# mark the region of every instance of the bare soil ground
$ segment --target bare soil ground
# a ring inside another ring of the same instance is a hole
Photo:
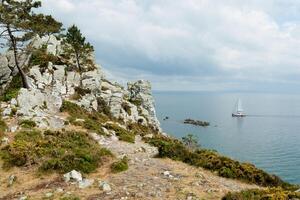
[[[257,186],[244,183],[234,180],[222,178],[206,170],[200,168],[196,168],[180,162],[173,161],[169,159],[164,159],[154,158],[157,153],[157,149],[145,143],[137,136],[135,144],[131,144],[124,142],[107,138],[98,141],[100,145],[109,149],[119,158],[126,156],[130,159],[129,164],[129,169],[124,172],[116,174],[110,172],[110,165],[114,160],[108,160],[95,172],[86,176],[87,178],[95,180],[94,184],[88,188],[83,189],[79,189],[77,184],[65,183],[62,178],[62,174],[56,174],[42,175],[37,173],[37,169],[33,167],[25,168],[14,168],[7,171],[0,169],[0,200],[4,200],[19,199],[26,196],[29,200],[40,199],[59,199],[63,197],[72,195],[89,200],[112,200],[116,199],[149,200],[165,200],[163,199],[186,200],[200,199],[211,200],[219,199],[230,191],[238,191],[253,188],[257,188]],[[101,191],[98,185],[98,181],[106,181],[112,188],[111,192],[105,192]],[[17,178],[16,182],[10,187],[8,187],[8,180],[10,175],[15,175]],[[51,197],[46,198],[47,194]]]

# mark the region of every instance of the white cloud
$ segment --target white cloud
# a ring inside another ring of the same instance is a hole
[[[45,0],[44,2],[43,0],[43,5],[50,8],[50,7],[54,10],[66,13],[71,12],[75,10],[75,6],[73,2],[71,1],[73,0],[57,0],[59,1],[51,0]]]
[[[67,24],[76,23],[94,44],[98,53],[96,57],[105,64],[107,69],[118,74],[123,79],[131,79],[134,74],[139,78],[143,72],[143,76],[155,82],[155,89],[165,89],[179,85],[189,85],[189,88],[197,88],[199,84],[203,84],[201,88],[221,89],[238,88],[246,88],[249,82],[269,82],[280,83],[293,82],[300,83],[300,79],[294,78],[300,75],[300,2],[289,0],[269,0],[263,1],[255,0],[251,1],[233,0],[226,1],[220,0],[133,0],[44,0],[44,10],[56,16]],[[129,71],[134,73],[128,74]]]

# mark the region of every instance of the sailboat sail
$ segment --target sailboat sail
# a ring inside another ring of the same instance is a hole
[[[243,112],[244,111],[242,107],[242,103],[240,99],[238,99],[237,108],[237,112]]]
[[[236,108],[235,108],[236,110],[232,113],[232,117],[245,117],[246,115],[244,112],[242,105],[242,103],[240,99],[239,98],[236,104]]]

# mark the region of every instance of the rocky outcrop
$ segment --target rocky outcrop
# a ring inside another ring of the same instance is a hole
[[[152,95],[151,85],[149,81],[147,81],[139,80],[139,81],[132,83],[128,83],[128,90],[130,94],[129,98],[131,102],[135,102],[140,105],[140,112],[142,116],[145,116],[148,121],[148,123],[154,126],[155,128],[160,129],[160,124],[156,116],[155,104],[154,99]]]
[[[17,68],[16,68],[14,59],[13,54],[14,53],[10,50],[1,55],[0,53],[0,94],[1,96],[2,92],[10,82],[11,81],[13,76],[15,76],[18,72]],[[28,60],[28,56],[25,54],[21,54],[19,57],[19,63],[21,67],[25,66],[27,64]]]
[[[151,126],[160,132],[160,124],[156,117],[154,101],[151,92],[151,87],[150,82],[141,80],[133,83],[128,83],[128,90],[117,83],[113,83],[105,79],[101,66],[96,65],[93,54],[90,56],[92,64],[88,66],[81,66],[84,70],[80,72],[75,69],[71,69],[65,64],[56,64],[49,62],[48,66],[41,68],[39,65],[31,66],[27,73],[30,89],[21,89],[18,96],[15,101],[4,106],[7,112],[1,113],[6,116],[10,115],[12,109],[17,110],[16,112],[20,119],[27,119],[35,121],[39,128],[52,128],[59,129],[64,126],[64,118],[60,116],[59,110],[64,100],[73,102],[90,111],[100,111],[107,107],[114,118],[120,119],[127,123],[140,123]],[[55,56],[59,58],[63,52],[62,43],[53,36],[50,36],[41,38],[37,37],[29,44],[31,48],[41,48],[46,46],[47,53]],[[0,83],[7,83],[15,72],[13,67],[7,67],[14,64],[8,64],[11,62],[4,54],[0,59],[0,73],[3,77]],[[72,58],[71,61],[66,63],[72,63]],[[96,66],[94,68],[89,66]]]
[[[40,48],[44,45],[47,45],[47,53],[49,53],[56,56],[61,54],[63,52],[62,48],[61,41],[57,39],[54,35],[49,35],[51,36],[39,38],[41,37],[37,36],[33,39],[33,40],[30,45],[33,48]]]

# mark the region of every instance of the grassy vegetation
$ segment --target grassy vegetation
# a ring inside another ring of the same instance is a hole
[[[2,120],[1,115],[1,111],[0,113],[0,138],[4,135],[4,131],[5,132],[7,128],[7,123],[6,125],[5,121]]]
[[[15,75],[17,76],[14,76],[12,80],[8,86],[5,90],[2,96],[0,96],[0,101],[5,101],[7,102],[14,98],[16,98],[22,86],[22,80],[20,75]]]
[[[4,162],[4,166],[7,167],[18,166],[16,167],[35,165],[39,166],[39,170],[43,172],[54,172],[52,171],[63,173],[68,172],[74,169],[86,173],[93,172],[96,168],[100,166],[104,158],[112,156],[111,152],[102,148],[96,143],[88,137],[86,133],[78,132],[69,132],[71,131],[61,132],[45,131],[43,134],[35,130],[30,131],[22,131],[17,133],[13,142],[2,149],[1,156]]]
[[[106,102],[105,103],[104,99],[100,98],[97,98],[98,107],[98,111],[106,115],[111,118],[111,114],[110,109]]]
[[[48,63],[51,62],[54,64],[62,64],[59,58],[60,57],[55,56],[51,54],[47,53],[47,45],[44,45],[40,48],[32,50],[32,54],[29,61],[29,66],[33,66],[38,65],[40,66],[41,73],[42,72],[48,67]]]
[[[66,112],[70,114],[69,121],[72,124],[77,126],[81,126],[86,129],[94,131],[101,135],[105,134],[102,129],[102,124],[110,120],[110,118],[105,115],[101,113],[95,112],[89,112],[87,111],[83,108],[74,103],[68,101],[64,101],[61,108],[61,112]],[[81,119],[84,121],[76,121],[76,119]]]
[[[229,193],[221,199],[224,200],[280,200],[299,199],[300,197],[300,193],[292,192],[293,191],[284,190],[281,188],[271,188],[264,190],[260,190],[256,189],[250,190],[240,191],[242,192]]]
[[[113,173],[118,173],[128,170],[128,159],[129,158],[125,157],[123,158],[119,161],[116,162],[111,165],[111,169]]]
[[[145,126],[139,123],[132,123],[127,125],[128,130],[132,131],[135,135],[139,135],[144,136],[150,134],[158,134],[157,129],[156,131],[153,127],[149,126],[151,125]]]
[[[198,149],[200,148],[200,144],[198,142],[198,138],[192,134],[188,134],[187,136],[183,137],[182,138],[182,143],[189,149],[193,151]]]
[[[159,154],[158,156],[163,158],[166,157],[176,160],[184,162],[197,167],[201,167],[212,171],[218,173],[219,176],[229,178],[238,179],[249,183],[253,183],[262,186],[278,187],[279,186],[286,188],[292,186],[285,182],[278,177],[274,175],[269,174],[264,171],[257,168],[253,165],[248,163],[242,163],[220,155],[216,152],[210,150],[200,149],[193,151],[186,147],[181,141],[161,136],[157,136],[153,138],[148,140],[149,143],[159,148]]]
[[[70,196],[62,197],[61,196],[60,200],[80,200],[80,198],[73,195]]]
[[[80,87],[75,87],[75,95],[74,93],[73,98],[74,100],[78,100],[87,94],[90,94],[91,92],[91,90],[89,89],[84,89]]]
[[[118,136],[120,140],[132,143],[134,143],[135,139],[135,135],[145,135],[149,134],[158,133],[152,127],[144,126],[140,124],[136,123],[129,124],[126,129],[121,127],[116,123],[108,123],[104,125],[105,122],[112,121],[118,122],[117,120],[102,113],[96,112],[89,112],[82,108],[76,104],[68,101],[64,101],[61,108],[61,112],[67,112],[70,114],[69,121],[72,125],[81,126],[86,129],[95,131],[99,134],[104,135],[102,127],[115,131],[116,135]]]
[[[19,125],[23,128],[28,128],[28,129],[36,127],[37,125],[34,121],[30,120],[23,120],[19,122]]]
[[[140,107],[142,104],[142,100],[138,99],[130,99],[129,101],[133,104],[137,106],[138,107]]]
[[[134,143],[135,141],[135,135],[134,133],[123,128],[116,124],[114,124],[108,123],[110,124],[106,124],[105,127],[106,128],[110,130],[116,131],[115,132],[117,136],[118,136],[121,141],[125,141],[130,143]]]

